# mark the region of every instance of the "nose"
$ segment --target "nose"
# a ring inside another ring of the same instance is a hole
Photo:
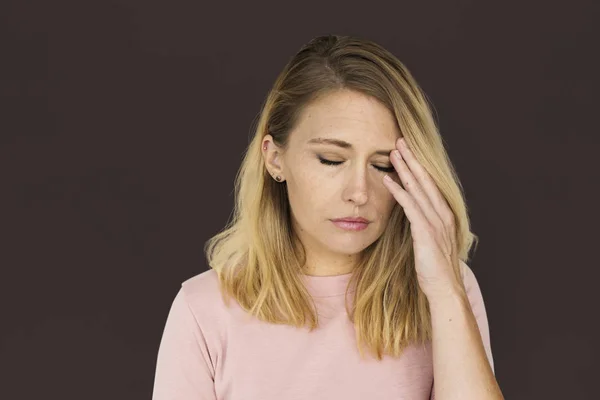
[[[344,201],[350,201],[357,205],[361,205],[365,204],[368,200],[368,187],[367,176],[365,168],[357,167],[352,170],[348,178],[348,182],[344,190]]]

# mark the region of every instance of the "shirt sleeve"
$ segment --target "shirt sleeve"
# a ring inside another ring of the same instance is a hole
[[[480,333],[486,354],[493,373],[495,373],[493,357],[491,347],[489,324],[482,294],[480,287],[474,273],[468,265],[461,261],[461,264],[464,284],[468,299],[475,318],[477,322]],[[435,395],[432,385],[430,400],[435,400]]]
[[[494,364],[491,346],[489,324],[484,301],[480,287],[474,274],[470,267],[463,263],[463,266],[465,270],[464,275],[465,287],[473,313],[477,322],[486,354],[493,373],[494,371]]]
[[[156,366],[152,400],[217,400],[214,386],[214,370],[204,335],[187,301],[182,287],[174,299],[168,315],[159,347]]]

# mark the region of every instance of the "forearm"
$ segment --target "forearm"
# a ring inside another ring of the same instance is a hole
[[[435,400],[497,400],[504,399],[488,360],[476,320],[470,307],[468,298],[464,292],[457,292],[442,299],[430,300],[433,335],[432,341],[433,359]]]

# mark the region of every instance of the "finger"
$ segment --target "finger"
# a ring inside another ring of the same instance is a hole
[[[418,161],[406,143],[406,139],[403,138],[397,141],[397,146],[402,154],[404,160],[406,164],[412,172],[415,178],[426,193],[432,206],[442,221],[448,222],[448,217],[452,215],[452,213],[445,199],[434,181],[426,170]]]
[[[390,159],[391,161],[397,171],[400,178],[404,185],[405,190],[409,192],[415,199],[423,212],[432,225],[437,228],[443,229],[443,224],[441,219],[431,202],[427,194],[399,153],[399,152],[393,150]]]
[[[387,175],[384,175],[383,182],[393,196],[403,209],[411,224],[411,231],[414,239],[419,240],[423,240],[429,226],[431,226],[429,222],[414,198],[414,197],[405,190],[396,182],[392,178]]]

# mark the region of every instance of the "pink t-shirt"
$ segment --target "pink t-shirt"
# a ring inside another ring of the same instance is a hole
[[[372,357],[361,361],[357,348],[353,324],[349,320],[344,307],[344,293],[351,274],[321,277],[304,275],[305,282],[318,307],[320,327],[312,332],[284,325],[269,324],[248,316],[232,298],[228,309],[220,296],[216,272],[210,269],[185,281],[176,295],[167,318],[158,353],[153,392],[153,400],[346,400],[360,399],[395,400],[403,399],[424,400],[432,399],[433,375],[431,343],[424,347],[410,346],[401,357],[395,359],[385,355],[381,362]],[[463,276],[471,306],[478,323],[488,358],[493,370],[493,364],[487,316],[481,292],[473,271],[467,267]]]

